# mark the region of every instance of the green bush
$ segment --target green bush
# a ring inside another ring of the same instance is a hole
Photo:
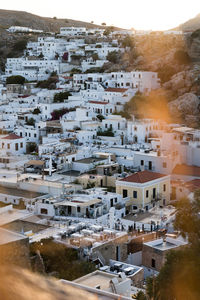
[[[67,92],[61,92],[54,95],[54,103],[59,103],[64,102],[64,100],[68,99],[69,96],[71,96],[71,93],[66,91]]]
[[[26,121],[26,125],[33,126],[35,125],[35,119],[33,118],[31,118]]]
[[[107,60],[113,63],[117,63],[119,59],[119,53],[116,51],[111,51],[113,52],[109,52],[107,56]]]
[[[99,131],[97,132],[97,136],[103,136],[114,137],[114,132],[113,134],[112,129],[108,128],[110,129],[103,131]]]
[[[41,112],[39,108],[35,108],[32,113],[33,114],[37,115],[41,113]]]
[[[50,89],[54,89],[56,88],[56,84],[58,81],[58,77],[56,76],[54,77],[50,77],[46,80],[40,81],[39,80],[36,86],[37,87],[45,89],[46,88],[52,90]]]
[[[23,76],[17,75],[15,76],[13,76],[7,77],[6,82],[6,84],[21,84],[23,85],[25,81],[25,78]]]

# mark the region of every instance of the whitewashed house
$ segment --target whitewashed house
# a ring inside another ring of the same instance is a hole
[[[26,151],[26,143],[25,138],[19,136],[13,133],[9,134],[0,138],[0,149],[1,155],[11,154],[12,155],[16,155],[24,154]]]

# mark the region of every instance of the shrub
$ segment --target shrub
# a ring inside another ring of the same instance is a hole
[[[18,41],[12,46],[14,47],[12,47],[14,51],[22,51],[26,49],[27,41],[28,40],[23,39]]]
[[[33,118],[31,118],[26,121],[26,125],[33,126],[35,125],[35,119]]]
[[[38,147],[36,143],[32,142],[28,143],[27,144],[26,150],[27,154],[34,152],[37,152],[38,151]]]
[[[116,51],[111,51],[113,52],[109,52],[107,56],[107,60],[113,63],[117,63],[117,62],[119,58],[119,53]]]
[[[97,118],[101,121],[106,118],[102,115],[100,114],[96,116],[98,117]]]
[[[114,137],[114,132],[113,134],[112,129],[109,128],[108,130],[104,131],[99,131],[97,132],[97,136],[103,136]]]
[[[35,108],[32,113],[33,114],[37,115],[41,113],[41,112],[39,108]]]
[[[64,102],[65,99],[69,99],[67,98],[72,95],[71,94],[70,92],[61,92],[54,95],[54,103],[57,103]]]
[[[42,81],[38,81],[37,85],[35,86],[37,87],[45,89],[46,88],[52,90],[50,89],[54,89],[56,88],[56,84],[58,81],[58,77],[54,76],[56,77],[50,77],[46,80]]]
[[[17,75],[15,76],[11,76],[6,79],[6,84],[21,84],[23,85],[25,81],[25,78],[23,76]]]
[[[67,109],[69,108],[62,108],[58,110],[54,110],[51,114],[52,117],[51,120],[58,120],[65,114],[71,111],[75,111],[75,108]]]
[[[73,76],[73,74],[79,74],[83,72],[81,70],[77,68],[73,68],[70,72],[70,76]]]

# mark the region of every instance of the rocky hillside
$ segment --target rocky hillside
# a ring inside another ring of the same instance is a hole
[[[200,29],[200,14],[197,15],[197,16],[180,25],[176,28],[177,30],[190,31],[191,31],[191,32],[196,30],[199,29]]]
[[[29,13],[22,11],[18,11],[4,10],[0,9],[0,29],[6,29],[10,27],[11,26],[22,26],[29,27],[33,29],[37,29],[42,30],[46,32],[58,32],[60,28],[60,27],[69,26],[80,26],[78,27],[84,26],[88,28],[93,27],[91,28],[97,27],[97,25],[85,22],[68,19],[64,19],[50,18],[42,17]]]

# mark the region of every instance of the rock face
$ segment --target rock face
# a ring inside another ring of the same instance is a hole
[[[171,80],[163,84],[163,87],[168,90],[172,90],[172,91],[177,93],[178,96],[182,95],[185,93],[186,93],[190,92],[194,78],[194,74],[193,70],[185,70],[183,71],[178,73],[173,76],[172,76]]]
[[[185,93],[185,94],[177,98],[176,100],[172,101],[168,104],[171,115],[176,119],[178,119],[189,126],[196,126],[199,121],[200,105],[200,101],[198,97],[195,94],[191,93]]]
[[[200,61],[200,29],[197,30],[193,32],[194,33],[188,35],[185,40],[187,49],[187,51],[189,55],[193,62],[194,61]]]
[[[177,30],[190,31],[194,31],[200,28],[200,14],[197,15],[197,16],[180,25],[177,29],[176,27]]]

